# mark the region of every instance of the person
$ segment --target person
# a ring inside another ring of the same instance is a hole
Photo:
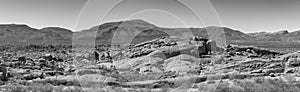
[[[107,61],[112,62],[112,58],[109,52],[106,52],[106,57]]]
[[[105,60],[105,53],[103,52],[101,56],[101,60]]]
[[[105,60],[105,62],[108,62],[106,61],[111,62],[112,58],[113,57],[111,57],[109,52],[103,52],[102,57],[101,55],[101,60]]]
[[[2,72],[1,79],[2,81],[6,81],[7,79],[7,68],[3,66],[0,66],[0,72]]]
[[[232,47],[231,44],[229,44],[225,47],[227,48],[228,48],[228,49]]]
[[[208,55],[209,54],[212,54],[212,51],[217,49],[216,46],[216,42],[211,40],[209,40],[206,42],[206,46],[205,46],[207,50]]]
[[[99,61],[99,56],[100,56],[98,52],[96,51],[94,51],[95,56],[95,60]]]

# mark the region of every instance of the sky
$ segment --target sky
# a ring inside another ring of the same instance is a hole
[[[0,24],[26,24],[34,28],[53,27],[63,27],[74,31],[78,31],[108,22],[113,21],[136,19],[142,19],[161,27],[169,27],[173,28],[186,27],[194,27],[217,26],[224,26],[239,30],[247,33],[264,31],[273,32],[283,30],[295,31],[300,29],[300,0],[208,0],[162,0],[93,0],[0,0]]]

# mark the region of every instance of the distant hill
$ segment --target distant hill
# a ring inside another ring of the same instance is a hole
[[[96,38],[96,42],[100,44],[112,43],[113,44],[127,44],[132,43],[134,44],[154,39],[165,36],[177,36],[185,38],[188,38],[194,36],[199,36],[214,39],[220,39],[226,41],[225,39],[220,36],[226,37],[227,40],[254,40],[254,38],[246,34],[239,31],[224,27],[212,27],[214,26],[203,28],[165,28],[156,26],[143,20],[126,20],[128,21],[112,22],[103,24],[99,26],[92,27],[91,29],[80,31],[82,32],[76,33],[76,34],[75,38],[79,41],[83,40],[82,41],[82,42],[87,41],[93,39],[95,39],[95,34],[97,34]],[[214,31],[213,35],[206,32],[211,32]],[[222,34],[223,29],[225,32],[225,34]]]
[[[288,32],[287,30],[283,30],[283,31],[274,32],[274,33],[265,32],[249,33],[248,35],[252,36],[253,37],[257,39],[255,40],[262,41],[293,41],[295,42],[300,41],[300,31]]]
[[[5,44],[27,44],[31,44],[29,43],[36,44],[63,44],[70,43],[71,40],[70,35],[72,35],[72,31],[69,36],[63,34],[67,34],[62,31],[67,29],[57,28],[46,28],[41,30],[32,28],[26,25],[9,24],[7,25],[0,25],[0,40],[2,45]]]
[[[165,28],[156,26],[143,20],[127,20],[125,21],[113,22],[105,23],[101,25],[93,27],[89,29],[77,32],[73,32],[67,29],[56,27],[50,27],[39,29],[32,28],[26,25],[12,24],[0,25],[0,38],[1,44],[30,44],[28,43],[37,44],[71,44],[73,38],[73,43],[88,44],[88,43],[107,44],[127,44],[134,43],[134,44],[154,39],[165,36],[177,36],[181,37],[188,38],[192,36],[199,36],[209,38],[214,40],[230,41],[300,41],[300,31],[291,32],[285,31],[281,31],[273,33],[260,32],[258,33],[249,33],[247,34],[240,31],[225,27],[217,27],[213,26],[202,28]],[[206,33],[211,31],[211,34]],[[223,30],[226,33],[222,33]],[[224,37],[227,39],[225,40]]]

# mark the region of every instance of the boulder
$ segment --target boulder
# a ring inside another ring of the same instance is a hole
[[[153,52],[154,53],[148,54],[154,57],[159,57],[165,59],[166,59],[177,56],[183,54],[191,55],[192,56],[197,57],[201,57],[202,55],[206,55],[207,53],[206,54],[206,50],[205,46],[201,45],[184,45],[180,46],[177,46],[173,47],[163,48]]]
[[[161,55],[159,54],[162,54],[162,58],[168,58],[176,56],[180,54],[188,54],[199,57],[199,56],[207,54],[213,49],[215,49],[216,45],[215,47],[214,41],[208,41],[208,39],[203,38],[195,37],[191,40],[180,39],[172,37],[163,37],[165,38],[161,38],[150,41],[144,42],[133,46],[126,50],[124,54],[128,57],[131,58],[135,58],[148,55],[149,54],[154,52],[154,51],[159,49],[161,51],[155,54]]]
[[[101,68],[104,69],[102,68],[109,70],[115,70],[116,68],[114,64],[112,63],[101,63],[97,65],[101,67],[99,68]]]
[[[281,56],[281,59],[285,60],[283,61],[286,62],[286,65],[289,67],[295,67],[300,66],[300,53],[296,53],[298,52],[294,53],[288,54]]]
[[[44,78],[44,74],[40,72],[32,72],[34,73],[26,74],[22,77],[26,80],[31,80],[39,78],[41,79]]]
[[[200,64],[199,60],[198,62],[196,61],[197,59],[191,56],[187,55],[180,55],[176,57],[175,57],[165,60],[164,65],[164,70],[167,71],[171,71],[181,73],[200,73],[201,68],[199,64]]]
[[[263,70],[259,69],[260,70],[254,70],[250,72],[250,74],[257,73],[263,73]]]
[[[288,66],[291,67],[295,67],[300,66],[300,58],[291,58],[289,59],[288,60]]]
[[[256,47],[252,46],[237,46],[229,45],[226,47],[226,51],[228,52],[232,55],[233,55],[237,54],[236,52],[237,52],[245,53],[245,55],[249,54],[253,54],[250,56],[248,57],[250,58],[255,57],[270,56],[268,55],[273,56],[278,55],[282,55],[281,53],[274,51],[269,50]],[[240,55],[239,53],[238,54],[239,55]],[[233,53],[234,52],[236,53]]]
[[[117,79],[110,77],[105,76],[98,74],[85,74],[87,75],[78,76],[78,81],[80,82],[81,86],[88,87],[95,86],[99,87],[103,86],[102,87],[107,85],[114,86],[118,85],[119,84],[117,80]]]
[[[46,84],[48,83],[55,86],[61,86],[59,85],[66,86],[81,86],[76,76],[77,75],[69,75],[65,76],[59,76],[47,77],[44,79],[33,79],[32,81],[33,83]]]
[[[134,69],[137,70],[139,70],[139,73],[143,74],[152,73],[163,73],[163,70],[159,68],[154,66],[149,65],[147,66],[143,66],[139,68]]]
[[[45,71],[45,74],[48,75],[52,76],[59,75],[64,75],[64,73],[60,71]]]
[[[266,75],[270,75],[272,73],[284,73],[284,70],[286,69],[280,68],[275,68],[273,69],[267,69],[263,70],[265,76]]]
[[[130,59],[123,59],[118,61],[114,61],[113,63],[116,67],[116,69],[126,70],[131,69],[138,68],[144,66],[148,64],[152,64],[154,65],[158,64],[163,63],[163,59],[158,57],[144,56],[142,57],[141,57]]]
[[[18,61],[26,61],[26,57],[24,56],[20,57],[18,57]]]

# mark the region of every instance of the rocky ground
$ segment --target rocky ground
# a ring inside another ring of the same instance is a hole
[[[190,39],[183,39],[175,37],[165,37],[125,47],[112,46],[103,50],[103,46],[95,49],[73,49],[67,46],[62,46],[55,48],[58,46],[33,46],[26,48],[3,48],[0,54],[1,68],[1,91],[10,91],[14,92],[25,91],[34,91],[38,92],[45,91],[53,91],[58,92],[63,91],[113,91],[117,92],[121,91],[153,91],[164,92],[168,91],[177,92],[200,92],[291,92],[298,92],[300,89],[300,81],[298,81],[300,77],[300,52],[297,52],[285,54],[278,52],[250,46],[242,46],[230,45],[223,47],[216,47],[206,39],[197,37]]]

